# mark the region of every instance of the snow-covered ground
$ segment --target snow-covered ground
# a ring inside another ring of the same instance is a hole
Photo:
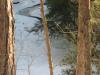
[[[15,0],[12,2],[21,2],[17,4],[13,4],[14,13],[15,17],[15,40],[16,56],[16,66],[17,64],[16,68],[17,72],[16,70],[17,75],[49,75],[49,68],[47,54],[47,50],[45,46],[44,35],[41,33],[37,33],[39,32],[35,33],[33,32],[34,33],[29,33],[24,29],[28,27],[30,29],[32,27],[33,27],[37,20],[29,17],[27,16],[30,15],[40,16],[40,11],[39,11],[40,9],[39,8],[35,9],[37,8],[23,9],[29,7],[38,3],[39,3],[39,0]],[[52,53],[54,68],[54,75],[61,75],[61,71],[62,67],[59,65],[58,65],[59,63],[63,58],[66,53],[66,50],[72,48],[71,47],[71,46],[67,40],[66,39],[60,40],[62,39],[55,40],[53,39],[52,49]],[[62,46],[60,45],[65,44]],[[54,66],[57,65],[59,66]],[[67,49],[66,48],[67,46]]]

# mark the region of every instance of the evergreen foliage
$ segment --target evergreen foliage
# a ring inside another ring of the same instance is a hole
[[[47,15],[45,15],[47,19],[48,25],[50,36],[54,36],[55,37],[57,35],[61,36],[60,35],[68,34],[68,36],[72,36],[69,38],[72,38],[74,41],[76,39],[77,27],[77,17],[78,9],[78,5],[77,1],[65,0],[58,0],[60,1],[52,0],[46,0],[46,1],[45,5],[46,3],[48,13],[45,14]],[[35,26],[36,27],[37,27],[41,30],[42,28],[43,31],[43,28],[41,26],[40,22],[37,22]],[[41,21],[41,19],[38,20]]]

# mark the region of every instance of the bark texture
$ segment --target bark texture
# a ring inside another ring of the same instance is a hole
[[[42,21],[43,23],[45,36],[46,44],[48,51],[48,60],[50,71],[50,75],[53,75],[53,66],[52,62],[51,49],[50,41],[48,29],[48,26],[45,15],[44,14],[44,0],[40,0],[41,10],[40,9],[41,13]]]
[[[89,0],[78,0],[79,2],[78,1],[79,5],[78,22],[79,20],[78,27],[78,38],[77,43],[78,47],[77,45],[78,49],[77,60],[76,75],[91,75],[91,65],[90,52],[91,54],[90,46],[91,48],[90,43],[90,36],[89,32],[90,34],[89,25],[90,16],[89,13]]]
[[[15,75],[15,59],[14,44],[14,40],[13,42],[14,38],[13,40],[14,36],[14,32],[13,34],[14,30],[14,23],[13,19],[14,21],[12,13],[12,7],[11,0],[0,0],[0,75]]]

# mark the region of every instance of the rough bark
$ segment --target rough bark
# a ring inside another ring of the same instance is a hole
[[[14,30],[13,18],[12,11],[12,7],[11,0],[0,0],[0,75],[15,75],[15,59],[14,54],[15,56],[14,49],[14,43],[13,39],[14,33],[12,32],[14,32],[13,28]]]
[[[90,47],[90,41],[89,26],[89,22],[90,18],[89,11],[89,0],[78,0],[79,2],[78,1],[79,5],[78,22],[79,20],[78,27],[78,34],[77,47],[78,49],[77,60],[76,75],[91,75],[91,64],[90,60],[91,62],[90,55],[90,50],[91,52]]]
[[[44,0],[40,0],[41,4],[40,2],[41,7],[41,11],[40,9],[41,13],[42,21],[43,23],[45,36],[46,44],[48,51],[48,60],[50,71],[50,75],[53,75],[53,67],[52,63],[51,50],[50,40],[48,31],[48,27],[46,19],[44,13]]]

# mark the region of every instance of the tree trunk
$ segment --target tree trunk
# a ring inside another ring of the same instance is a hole
[[[90,51],[91,51],[90,48],[90,36],[89,32],[90,34],[89,27],[89,22],[90,18],[89,11],[89,0],[78,0],[79,2],[79,6],[78,21],[79,21],[78,26],[78,34],[77,47],[78,49],[77,60],[76,75],[91,75],[91,66]]]
[[[0,0],[0,75],[15,75],[15,58],[14,54],[15,56],[14,49],[14,44],[13,40],[14,32],[13,34],[14,30],[13,17],[12,13],[12,9],[11,0]]]
[[[42,21],[43,23],[45,36],[46,44],[48,51],[48,59],[50,71],[50,75],[53,75],[53,67],[51,54],[51,48],[49,35],[48,31],[48,27],[46,19],[44,13],[44,0],[40,0],[41,4],[40,2],[41,6],[41,11],[40,9],[41,13]]]

